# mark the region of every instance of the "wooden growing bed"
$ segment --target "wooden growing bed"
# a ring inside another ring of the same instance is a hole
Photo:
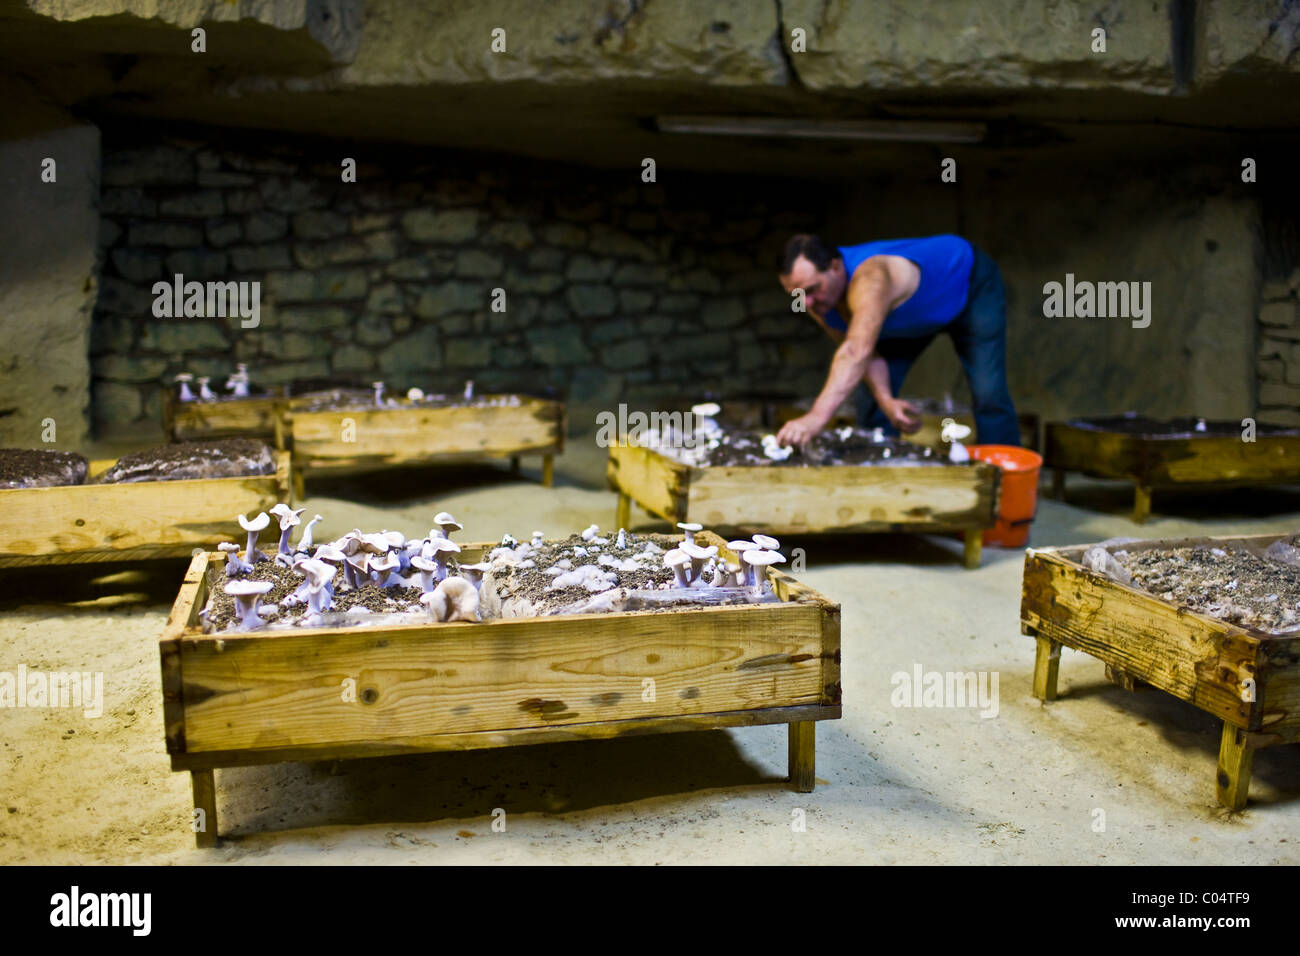
[[[1043,701],[1056,700],[1060,647],[1078,649],[1106,663],[1108,678],[1132,691],[1146,683],[1189,703],[1224,721],[1215,786],[1219,802],[1236,811],[1246,806],[1253,750],[1300,739],[1300,632],[1276,635],[1183,608],[1084,568],[1079,561],[1090,545],[1027,550],[1022,592],[1021,631],[1038,641],[1032,693]],[[1261,548],[1289,535],[1144,541],[1122,545],[1128,552],[1196,546],[1253,545]]]
[[[304,400],[290,400],[277,421],[276,447],[291,449],[295,493],[304,499],[307,477],[344,474],[394,467],[453,463],[484,458],[511,458],[512,470],[518,471],[520,455],[542,455],[542,483],[549,488],[553,483],[553,457],[564,449],[565,409],[560,402],[521,396],[519,406],[417,406],[402,408],[305,411]],[[508,396],[486,395],[482,398],[503,398]]]
[[[1205,489],[1300,482],[1300,430],[1278,429],[1279,434],[1267,434],[1261,425],[1254,441],[1243,441],[1239,435],[1217,435],[1168,437],[1080,427],[1066,422],[1052,422],[1045,427],[1045,466],[1053,469],[1052,493],[1055,498],[1064,498],[1066,471],[1078,471],[1094,477],[1126,480],[1135,483],[1134,522],[1143,524],[1151,513],[1152,492],[1157,488]]]
[[[278,451],[274,475],[63,486],[0,490],[0,567],[186,557],[197,548],[213,548],[230,537],[232,523],[237,514],[256,514],[290,498],[289,455]],[[110,459],[90,462],[89,479],[102,474],[116,463]]]
[[[162,408],[164,432],[171,441],[180,441],[231,438],[254,438],[272,441],[276,433],[276,422],[287,402],[283,387],[265,396],[217,401],[178,401],[173,389],[169,388],[163,391]]]
[[[814,721],[841,717],[839,606],[780,571],[765,572],[781,603],[451,623],[203,634],[197,616],[208,598],[209,575],[220,576],[225,554],[207,552],[194,556],[160,642],[166,744],[174,770],[191,772],[195,803],[207,825],[196,833],[199,847],[217,843],[214,768],[289,761],[314,761],[782,723],[789,724],[789,774],[795,790],[814,790]],[[465,545],[459,558],[475,561],[493,545]],[[706,532],[696,536],[735,561],[722,539]],[[340,691],[347,679],[356,681],[353,701]]]
[[[898,532],[932,533],[957,532],[964,534],[964,566],[975,569],[980,563],[983,531],[996,522],[1001,469],[981,461],[959,466],[777,466],[691,467],[640,445],[611,445],[606,478],[619,496],[615,527],[628,527],[633,500],[648,513],[673,523],[691,520],[710,526],[771,534]]]

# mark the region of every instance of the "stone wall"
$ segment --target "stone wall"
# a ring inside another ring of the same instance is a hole
[[[1259,311],[1260,340],[1258,358],[1259,395],[1259,419],[1264,422],[1300,426],[1300,310],[1300,267],[1286,280],[1274,280],[1264,284]]]
[[[1255,413],[1255,321],[1263,272],[1259,242],[1259,201],[1231,191],[1231,183],[1218,172],[1207,178],[1198,170],[1167,171],[1162,178],[1120,176],[1097,167],[1060,171],[1055,178],[965,173],[959,184],[884,185],[861,188],[839,205],[831,231],[847,241],[952,231],[972,239],[999,263],[1007,290],[1009,384],[1019,410],[1038,413],[1044,420],[1136,410],[1158,416],[1194,414],[1237,419]],[[1043,316],[1044,283],[1063,282],[1068,272],[1079,280],[1151,282],[1151,322],[1147,328],[1135,328],[1124,318],[1050,318]],[[941,335],[915,366],[903,390],[910,395],[970,394],[949,341]]]
[[[95,421],[104,426],[158,419],[161,386],[182,370],[223,379],[237,361],[247,362],[255,381],[269,386],[326,377],[363,382],[380,377],[396,389],[452,390],[471,377],[481,389],[556,390],[579,404],[761,390],[809,393],[820,387],[830,346],[792,314],[770,261],[789,232],[818,225],[819,211],[781,212],[772,199],[789,192],[783,183],[734,177],[679,177],[669,184],[642,184],[639,169],[616,173],[450,155],[390,156],[381,164],[361,160],[356,183],[341,182],[340,160],[358,149],[327,143],[236,150],[198,138],[154,143],[113,142],[104,157],[102,278],[92,345]],[[242,329],[240,318],[155,318],[152,285],[179,273],[188,280],[255,280],[263,283],[260,327]],[[491,310],[494,288],[504,290],[506,312]]]
[[[6,106],[0,112],[0,221],[6,227],[6,239],[0,246],[0,326],[5,334],[0,354],[0,446],[75,448],[86,437],[89,373],[87,347],[96,292],[96,238],[100,219],[95,208],[99,185],[100,144],[98,130],[40,102],[24,84],[0,83],[0,97]],[[53,181],[42,181],[45,160],[54,159]]]

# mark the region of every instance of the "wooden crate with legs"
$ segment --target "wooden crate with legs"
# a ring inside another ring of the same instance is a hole
[[[1135,483],[1134,522],[1143,524],[1150,515],[1153,490],[1162,489],[1209,489],[1300,482],[1300,430],[1260,425],[1248,441],[1241,435],[1147,435],[1065,422],[1053,422],[1046,425],[1044,466],[1053,469],[1052,495],[1057,498],[1064,498],[1066,471],[1078,471],[1094,477],[1125,480]]]
[[[509,458],[516,472],[521,455],[542,455],[542,484],[553,485],[553,458],[564,450],[565,408],[560,402],[521,396],[518,405],[419,406],[309,411],[307,399],[292,399],[278,419],[277,446],[291,450],[296,493],[303,498],[306,479],[317,476],[347,474],[395,467],[446,464],[490,458]],[[505,399],[507,395],[484,395],[484,399]]]
[[[996,523],[1000,468],[980,461],[965,465],[887,466],[882,465],[696,467],[685,465],[649,448],[625,444],[611,446],[606,479],[619,496],[616,527],[628,527],[632,501],[650,514],[671,522],[694,521],[709,526],[772,534],[899,532],[933,533],[958,532],[964,535],[966,567],[979,566],[983,531]]]
[[[220,581],[224,554],[204,553],[193,559],[160,641],[167,749],[175,770],[192,772],[195,807],[206,826],[197,835],[200,847],[217,843],[214,768],[289,761],[313,761],[434,751],[494,748],[514,745],[777,723],[789,723],[789,773],[795,790],[814,790],[814,721],[841,717],[840,607],[781,571],[765,571],[779,603],[464,622],[204,634],[199,619],[213,581]],[[459,557],[476,561],[491,545],[465,545]],[[736,561],[721,539],[707,532],[696,536]]]
[[[1033,694],[1044,702],[1056,699],[1061,647],[1077,649],[1105,662],[1109,678],[1130,690],[1147,683],[1213,715],[1224,722],[1215,791],[1221,804],[1236,811],[1246,806],[1253,750],[1300,739],[1300,631],[1279,634],[1254,629],[1187,609],[1084,568],[1080,561],[1089,545],[1027,550],[1020,611],[1022,633],[1036,638],[1037,649]],[[1130,552],[1201,545],[1263,548],[1285,536],[1273,534],[1240,538],[1203,538],[1134,542],[1122,546]]]
[[[186,557],[196,549],[212,549],[231,536],[231,526],[237,514],[255,514],[290,499],[289,455],[276,452],[276,473],[260,476],[77,485],[0,490],[0,567]],[[114,461],[91,461],[89,472],[91,480],[109,469]]]
[[[179,401],[174,394],[174,389],[164,389],[162,401],[163,428],[168,440],[179,441],[232,438],[255,438],[270,441],[275,437],[277,420],[288,400],[282,387],[269,394],[242,399],[228,399],[217,401]]]

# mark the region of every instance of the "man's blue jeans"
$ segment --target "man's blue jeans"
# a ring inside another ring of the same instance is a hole
[[[979,248],[973,247],[974,254],[967,305],[941,332],[950,336],[971,388],[978,443],[1020,446],[1020,434],[1017,415],[1009,392],[1006,374],[1006,317],[1004,284],[996,263]],[[875,349],[887,362],[892,395],[898,396],[907,372],[938,333],[923,337],[881,339]],[[865,385],[860,383],[854,394],[859,426],[865,428],[882,428],[890,435],[898,435]]]

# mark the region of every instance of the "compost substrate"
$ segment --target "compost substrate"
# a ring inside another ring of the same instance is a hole
[[[874,433],[854,428],[847,436],[844,430],[829,430],[818,434],[803,448],[794,448],[788,458],[774,460],[765,454],[761,433],[749,431],[725,431],[715,447],[695,448],[693,452],[702,453],[707,467],[765,466],[790,467],[840,465],[849,466],[876,465],[942,465],[948,463],[929,448],[889,437],[875,438]]]
[[[1242,426],[1241,420],[1215,420],[1186,417],[1158,419],[1137,415],[1071,419],[1066,423],[1071,427],[1102,432],[1111,432],[1155,438],[1242,437]],[[1276,425],[1256,424],[1256,436],[1289,435],[1300,435],[1300,429]]]
[[[75,485],[84,483],[88,470],[88,459],[75,453],[36,449],[2,448],[0,452],[0,488],[10,489]]]
[[[374,390],[340,388],[306,393],[295,399],[295,408],[302,412],[341,411],[375,411],[393,409],[438,408],[464,407],[469,408],[498,407],[512,407],[520,404],[519,397],[511,395],[504,404],[501,396],[477,397],[467,400],[460,395],[434,394],[412,400],[404,396],[400,399],[387,398],[383,404],[376,403]]]
[[[98,480],[104,483],[120,483],[271,475],[276,469],[270,445],[250,438],[180,442],[148,449],[124,456]]]
[[[1151,550],[1129,553],[1121,549],[1111,551],[1117,561],[1132,576],[1132,584],[1168,602],[1241,625],[1268,631],[1288,630],[1300,626],[1300,567],[1234,546],[1201,545],[1193,547]]]

